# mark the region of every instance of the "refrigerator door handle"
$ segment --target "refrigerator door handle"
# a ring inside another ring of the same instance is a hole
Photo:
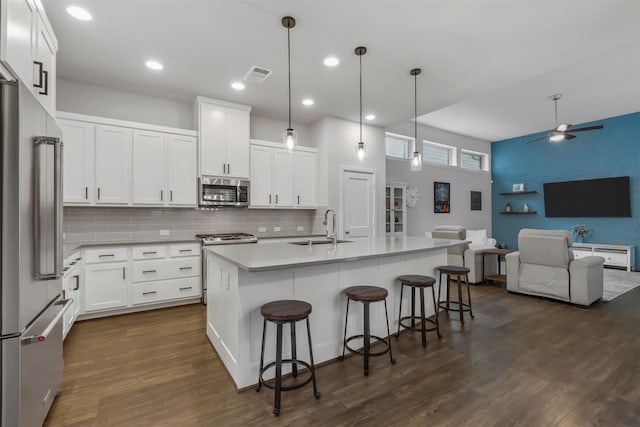
[[[42,332],[26,336],[21,339],[22,345],[27,345],[34,344],[45,341],[48,337],[50,333],[66,312],[73,303],[73,299],[68,299],[57,302],[53,305],[61,305],[62,307],[51,321]]]
[[[35,197],[36,203],[35,222],[36,274],[39,278],[46,280],[57,279],[63,277],[63,258],[62,225],[63,221],[62,178],[62,142],[59,138],[47,137],[36,137],[35,142],[37,153],[37,165],[35,169],[36,193]],[[48,164],[50,159],[48,151],[49,147],[53,147],[53,165]],[[46,246],[51,239],[53,243],[53,248]],[[48,188],[51,183],[53,188]]]

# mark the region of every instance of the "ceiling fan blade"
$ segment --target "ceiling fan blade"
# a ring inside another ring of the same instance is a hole
[[[570,129],[570,132],[591,131],[590,130],[604,129],[602,128],[605,126],[601,125],[594,125],[596,126],[583,127],[585,128]]]
[[[543,136],[538,138],[531,141],[529,141],[525,144],[529,144],[538,142],[548,138],[549,136],[550,135],[545,135]]]
[[[564,134],[565,140],[570,140],[575,138],[577,137],[568,133],[566,133]]]

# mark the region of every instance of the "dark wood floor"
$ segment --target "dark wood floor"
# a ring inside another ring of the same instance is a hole
[[[508,294],[496,287],[481,286],[471,289],[476,319],[462,327],[458,321],[442,316],[443,341],[437,342],[430,333],[428,349],[422,349],[419,334],[403,333],[393,349],[398,363],[392,367],[385,357],[373,358],[370,377],[363,377],[359,356],[321,366],[317,371],[321,400],[313,399],[311,386],[284,394],[280,418],[271,416],[273,393],[269,390],[236,392],[231,380],[205,336],[205,311],[201,304],[76,323],[65,343],[65,375],[62,392],[49,415],[46,426],[163,426],[300,425],[507,426],[640,426],[640,288],[609,303],[599,303],[588,309],[530,297]]]

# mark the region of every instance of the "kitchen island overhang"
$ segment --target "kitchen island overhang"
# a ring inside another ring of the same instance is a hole
[[[231,245],[206,248],[207,311],[207,335],[235,382],[238,389],[257,384],[263,322],[259,307],[268,302],[280,299],[297,299],[309,302],[313,308],[310,318],[315,363],[321,363],[341,356],[346,300],[341,290],[354,285],[367,284],[385,287],[389,293],[387,300],[391,330],[396,331],[400,290],[396,278],[403,274],[421,274],[437,278],[435,267],[447,264],[447,248],[462,244],[462,241],[413,237],[380,237],[344,243],[302,246],[288,243],[268,243],[256,245]],[[371,333],[382,337],[386,336],[384,304],[372,304],[371,309]],[[362,308],[355,304],[350,311],[348,336],[362,332]],[[269,328],[265,350],[265,360],[273,360],[275,356],[275,340]],[[308,346],[305,339],[298,339],[298,357],[308,361]],[[285,330],[284,357],[290,357],[289,334]],[[410,295],[405,295],[403,314],[410,312]],[[428,315],[435,313],[431,299],[426,302]]]

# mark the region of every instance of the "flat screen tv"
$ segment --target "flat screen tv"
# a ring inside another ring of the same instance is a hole
[[[544,183],[544,193],[545,217],[631,217],[630,180],[628,176],[620,177],[560,182]]]

